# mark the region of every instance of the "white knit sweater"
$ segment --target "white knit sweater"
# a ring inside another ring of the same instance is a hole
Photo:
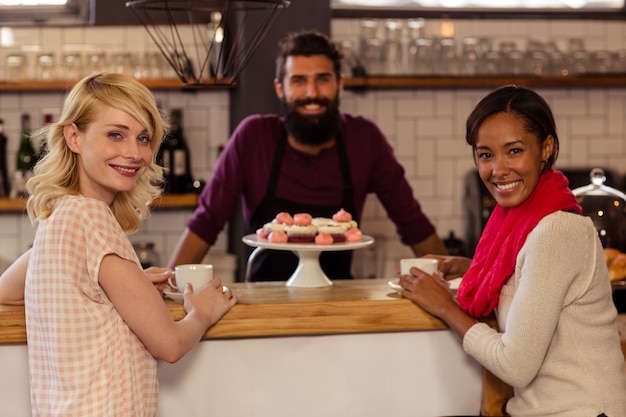
[[[463,340],[464,350],[502,380],[514,387],[515,395],[507,404],[507,412],[514,417],[538,416],[545,417],[595,417],[604,412],[609,417],[626,417],[626,378],[624,374],[624,362],[616,325],[617,312],[612,300],[610,283],[601,244],[590,218],[566,212],[558,212],[545,217],[529,235],[516,260],[515,272],[502,289],[497,315],[500,333],[483,323],[474,325],[466,334]]]

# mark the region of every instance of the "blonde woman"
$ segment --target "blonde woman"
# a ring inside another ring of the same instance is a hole
[[[32,249],[20,258],[0,279],[0,301],[18,303],[22,294],[25,303],[33,416],[152,416],[156,413],[158,390],[156,359],[175,362],[197,343],[207,328],[219,320],[238,300],[229,290],[223,293],[221,283],[217,278],[202,289],[185,288],[184,303],[187,314],[183,321],[173,322],[153,281],[165,281],[167,273],[149,277],[144,271],[126,235],[139,229],[142,220],[149,215],[149,205],[160,193],[161,169],[155,162],[155,156],[168,126],[158,109],[150,91],[132,78],[123,75],[102,73],[85,77],[68,94],[59,120],[36,134],[47,139],[49,152],[36,166],[35,175],[27,184],[30,195],[27,205],[29,218],[38,226]]]

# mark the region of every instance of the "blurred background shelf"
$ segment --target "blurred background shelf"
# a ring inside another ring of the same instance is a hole
[[[573,86],[586,87],[626,86],[626,74],[614,74],[610,75],[593,75],[558,77],[510,76],[490,75],[486,76],[385,76],[351,77],[345,78],[345,89],[361,89],[365,88],[380,89],[411,88],[474,88],[495,87],[507,84],[514,84],[530,86],[569,87]],[[73,86],[74,82],[54,80],[52,81],[20,81],[12,82],[0,81],[0,92],[22,91],[20,92],[64,91],[68,90]],[[219,84],[212,84],[210,80],[201,86],[185,85],[178,79],[156,79],[154,80],[140,80],[145,86],[154,90],[164,89],[190,90],[235,88],[236,84],[223,83]]]
[[[160,210],[187,209],[193,209],[196,207],[198,199],[198,194],[194,193],[187,193],[185,194],[172,194],[164,195],[158,199],[153,204],[153,208]],[[26,199],[20,199],[0,198],[0,213],[18,213],[25,212],[26,206]]]
[[[22,81],[0,81],[0,92],[9,92],[13,91],[18,92],[34,92],[51,91],[53,92],[69,90],[74,85],[76,81],[60,80],[51,80],[47,81],[33,80],[26,80]],[[154,90],[163,89],[193,90],[197,89],[228,88],[232,88],[235,84],[230,83],[230,79],[226,79],[223,83],[215,84],[212,79],[207,81],[202,86],[188,85],[183,84],[179,79],[144,79],[146,80],[138,80],[147,87]]]

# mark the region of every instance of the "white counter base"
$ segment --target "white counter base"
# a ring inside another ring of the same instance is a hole
[[[459,340],[448,329],[416,332],[215,340],[205,340],[176,364],[159,363],[160,399],[157,417],[382,417],[427,417],[461,415],[479,415],[482,390],[481,367],[463,352]],[[0,345],[0,417],[30,417],[27,356],[26,345]]]

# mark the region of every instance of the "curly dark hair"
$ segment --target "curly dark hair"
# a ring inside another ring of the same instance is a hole
[[[279,42],[279,54],[276,60],[276,79],[282,83],[285,73],[285,62],[289,56],[302,56],[323,55],[329,58],[333,63],[335,75],[339,80],[341,73],[341,66],[342,54],[337,47],[328,36],[314,30],[307,30],[288,34]]]

